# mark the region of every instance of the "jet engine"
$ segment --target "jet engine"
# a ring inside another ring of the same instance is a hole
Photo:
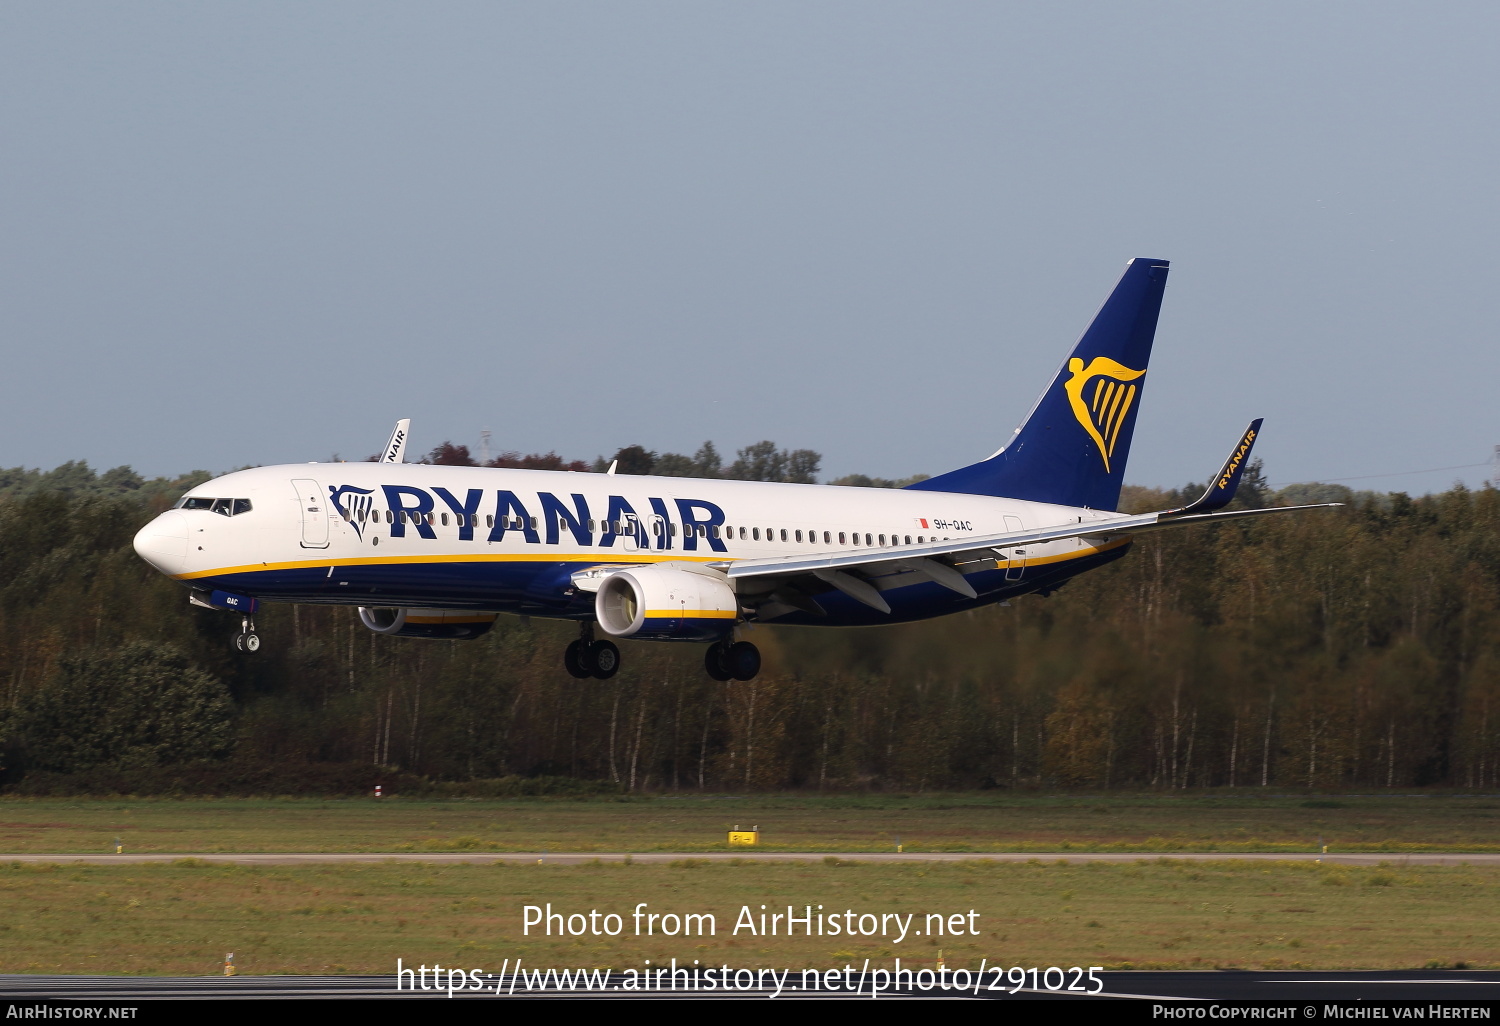
[[[739,617],[739,605],[733,588],[723,573],[696,566],[678,564],[634,567],[610,573],[599,585],[596,595],[596,618],[601,628],[610,635],[644,640],[717,641],[728,633]]]
[[[420,608],[360,607],[358,611],[362,623],[370,630],[384,635],[442,640],[467,640],[480,637],[489,631],[497,617],[497,613]]]

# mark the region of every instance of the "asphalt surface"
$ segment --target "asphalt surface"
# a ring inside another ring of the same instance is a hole
[[[65,853],[0,855],[0,862],[111,864],[169,863],[186,859],[249,865],[292,865],[312,863],[375,863],[386,862],[492,864],[497,862],[542,863],[566,865],[599,862],[666,863],[681,860],[724,861],[749,858],[761,862],[802,862],[835,859],[858,862],[953,862],[983,860],[1007,862],[1085,862],[1132,863],[1143,860],[1210,861],[1311,861],[1350,866],[1403,865],[1500,865],[1500,854],[1424,853],[1362,853],[1340,854],[1232,852],[1095,853],[1079,852],[807,852],[761,851],[748,848],[740,851],[627,853],[621,852],[439,853],[382,852],[69,854]]]
[[[1015,1000],[1254,1001],[1286,1003],[1296,1007],[1296,1018],[1323,1018],[1324,1001],[1480,1003],[1491,1004],[1500,999],[1500,972],[1415,970],[1375,972],[1104,972],[1095,985],[1067,974],[1051,977],[1057,990],[1034,986],[1029,972],[1015,990],[990,974],[960,990],[953,986],[951,971],[946,979],[948,990],[933,984],[926,990],[882,991],[880,1000],[902,997]],[[397,990],[395,976],[88,977],[0,975],[0,1002],[42,1001],[61,1002],[281,999],[342,999],[449,1000],[446,988]],[[834,987],[804,985],[799,969],[789,973],[779,991],[766,981],[743,978],[744,986],[638,990],[625,989],[626,976],[617,973],[594,981],[594,989],[559,987],[554,981],[538,987],[514,974],[499,974],[483,979],[484,990],[456,990],[453,999],[479,1000],[514,997],[781,998],[869,998],[874,976],[855,964],[847,980]],[[1077,982],[1083,989],[1070,992],[1065,985]]]

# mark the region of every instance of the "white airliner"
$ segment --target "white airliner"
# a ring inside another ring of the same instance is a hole
[[[383,635],[463,640],[483,635],[501,612],[577,621],[581,636],[565,649],[565,666],[576,677],[610,678],[620,668],[619,650],[608,638],[708,643],[704,668],[716,680],[750,680],[761,666],[754,644],[734,638],[741,625],[872,626],[941,616],[1031,593],[1048,594],[1072,577],[1122,557],[1138,533],[1288,510],[1283,508],[1220,512],[1236,491],[1261,422],[1251,423],[1201,500],[1182,508],[1142,515],[1115,513],[1167,274],[1166,261],[1135,258],[1034,408],[1002,449],[980,462],[899,490],[602,474],[403,464],[409,421],[400,422],[380,462],[270,466],[236,472],[195,487],[134,537],[140,557],[189,588],[192,603],[242,614],[241,649],[259,648],[251,618],[260,600],[357,606],[364,626]]]

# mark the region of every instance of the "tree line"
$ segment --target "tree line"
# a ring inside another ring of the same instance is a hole
[[[266,645],[253,655],[232,651],[237,618],[187,605],[185,591],[140,562],[129,545],[133,533],[192,479],[124,489],[73,467],[70,489],[23,487],[0,497],[0,727],[7,788],[107,768],[126,782],[154,767],[193,764],[206,790],[219,789],[211,767],[340,767],[445,781],[564,778],[627,791],[673,790],[1046,788],[1492,788],[1500,785],[1500,492],[1459,488],[1435,495],[1355,493],[1336,485],[1300,485],[1271,494],[1258,467],[1245,486],[1255,502],[1347,501],[1343,508],[1141,536],[1128,556],[1057,591],[928,622],[867,629],[750,628],[767,666],[752,683],[714,683],[701,672],[701,646],[626,642],[625,669],[611,681],[578,681],[565,674],[558,654],[574,632],[570,625],[508,616],[477,642],[430,642],[366,632],[350,608],[266,606],[256,619]],[[702,448],[692,459],[704,471],[793,474],[791,453],[774,447],[716,463]],[[1127,509],[1164,508],[1200,490],[1190,484],[1178,492],[1128,488]]]

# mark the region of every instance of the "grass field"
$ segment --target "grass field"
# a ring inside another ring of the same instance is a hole
[[[287,868],[178,863],[124,867],[0,864],[0,973],[215,974],[230,950],[241,974],[392,972],[396,961],[495,971],[519,956],[529,966],[641,968],[646,960],[740,967],[836,968],[852,964],[933,966],[940,949],[950,969],[988,964],[1125,968],[1396,968],[1500,965],[1500,869],[1461,867],[1347,869],[1297,863],[1180,863],[1154,859],[1125,864],[987,863],[922,864],[728,863],[438,866],[394,863]],[[825,912],[916,914],[910,927],[922,930],[926,913],[976,913],[978,936],[762,937],[733,929],[742,904],[758,916],[762,902],[773,910],[822,903]],[[550,902],[556,912],[618,912],[625,927],[620,937],[523,937],[522,906]],[[712,912],[718,928],[713,936],[633,937],[630,914],[638,901],[657,913]]]
[[[891,850],[898,841],[909,851],[1265,851],[1308,852],[1325,842],[1333,851],[1500,852],[1500,796],[1259,796],[1242,794],[1197,796],[1021,796],[984,794],[959,795],[807,797],[650,797],[621,800],[320,800],[0,799],[0,853],[95,853],[113,851],[117,838],[130,852],[403,851],[697,851],[723,849],[729,827],[758,825],[768,850],[854,853]]]

